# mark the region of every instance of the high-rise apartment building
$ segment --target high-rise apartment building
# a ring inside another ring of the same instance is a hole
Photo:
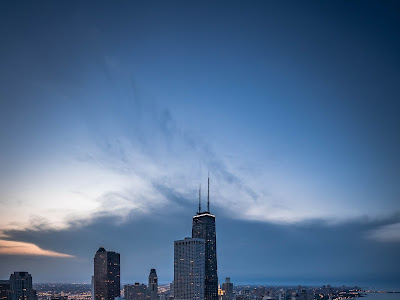
[[[157,300],[158,298],[158,277],[155,269],[151,269],[150,273],[148,277],[148,290],[147,288],[149,299],[152,300]]]
[[[215,216],[210,213],[209,204],[209,178],[208,181],[207,210],[208,211],[201,212],[201,195],[199,190],[199,210],[197,214],[193,217],[192,234],[192,238],[199,238],[205,240],[205,266],[204,299],[207,300],[218,300],[218,287],[217,264],[216,235]]]
[[[174,300],[204,300],[204,285],[205,279],[204,275],[205,269],[205,243],[204,239],[194,238],[186,238],[183,240],[174,241]]]
[[[95,295],[94,300],[114,300],[115,297],[120,297],[120,254],[115,252],[107,251],[101,246],[96,253],[94,259],[94,293]]]
[[[8,300],[37,300],[36,290],[33,289],[32,284],[32,275],[27,272],[14,272],[10,277],[9,284],[10,282],[10,286],[8,294]]]
[[[137,282],[133,285],[130,284],[124,285],[124,294],[125,300],[146,300],[147,298],[148,290],[146,285],[144,284],[139,284],[139,282]]]

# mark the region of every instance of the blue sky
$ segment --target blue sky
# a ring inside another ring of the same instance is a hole
[[[211,178],[211,209],[217,216],[219,277],[231,276],[234,282],[261,283],[346,283],[399,287],[400,216],[398,179],[400,174],[398,101],[400,54],[398,5],[393,2],[347,1],[323,2],[187,2],[105,2],[81,2],[1,3],[0,24],[3,45],[0,49],[0,135],[2,142],[0,161],[0,276],[5,278],[18,269],[30,271],[36,281],[90,281],[92,258],[99,245],[120,252],[122,259],[122,282],[144,281],[150,268],[156,267],[162,282],[172,281],[172,241],[190,235],[191,216],[196,212],[199,183],[206,185],[208,170]]]

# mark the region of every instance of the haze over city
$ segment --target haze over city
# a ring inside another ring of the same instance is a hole
[[[7,278],[15,271],[29,271],[36,282],[90,282],[93,271],[93,258],[99,247],[121,253],[121,282],[145,282],[151,268],[157,269],[159,283],[170,283],[173,279],[174,241],[191,235],[192,217],[198,209],[198,190],[201,183],[205,202],[208,175],[210,179],[210,210],[216,217],[218,278],[231,277],[236,284],[345,284],[381,288],[400,288],[400,183],[399,89],[400,83],[400,6],[394,1],[218,1],[170,1],[135,2],[76,1],[0,2],[0,77],[0,278]]]

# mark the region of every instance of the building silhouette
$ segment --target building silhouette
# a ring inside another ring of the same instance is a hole
[[[10,284],[9,280],[0,280],[0,300],[7,300],[8,298],[8,293],[10,288]]]
[[[120,254],[115,252],[107,251],[101,246],[96,253],[94,259],[94,293],[95,295],[94,300],[114,300],[115,297],[120,297]]]
[[[94,276],[91,276],[91,293],[92,295],[91,300],[95,300],[94,284]]]
[[[173,291],[175,300],[204,300],[204,285],[205,279],[204,275],[205,269],[205,243],[204,239],[192,238],[186,238],[183,240],[174,241],[174,278]]]
[[[174,298],[174,283],[173,282],[169,284],[170,288],[170,292],[169,295],[173,300]]]
[[[209,189],[209,177],[208,179],[207,211],[201,212],[201,192],[199,189],[199,210],[195,216],[193,216],[192,234],[192,238],[197,238],[205,240],[205,269],[204,296],[205,300],[218,300],[218,287],[217,264],[216,235],[215,216],[210,213],[209,204],[210,204]]]
[[[139,282],[135,282],[134,286],[130,284],[124,285],[124,294],[125,300],[146,300],[147,298],[148,290],[146,285],[144,284],[139,284]]]
[[[150,300],[157,300],[158,298],[158,277],[155,269],[151,269],[150,273],[148,277],[148,287],[147,292],[148,290],[148,296]]]
[[[33,289],[32,284],[32,275],[27,272],[14,272],[10,277],[9,283],[8,300],[37,300],[36,290]]]
[[[222,290],[224,290],[224,295],[223,299],[226,300],[232,300],[234,299],[233,290],[233,283],[231,283],[230,277],[226,277],[225,279],[225,283],[222,284]]]

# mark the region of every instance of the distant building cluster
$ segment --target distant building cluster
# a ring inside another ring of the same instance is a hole
[[[148,285],[142,284],[135,282],[135,284],[128,284],[124,285],[124,296],[125,300],[158,300],[159,296],[158,291],[158,277],[155,269],[151,269],[148,278]]]
[[[124,298],[126,300],[158,300],[158,277],[155,269],[151,269],[148,278],[148,285],[140,284],[137,282],[134,284],[125,284],[123,290],[123,297],[121,297],[120,265],[120,254],[112,251],[107,251],[101,246],[96,253],[94,259],[94,274],[92,278],[92,300],[112,300]]]
[[[260,286],[237,286],[233,287],[232,283],[230,283],[230,278],[226,278],[226,282],[222,284],[222,289],[219,290],[220,300],[334,300],[351,299],[362,296],[361,288],[357,287],[333,287],[329,285],[320,287],[307,287],[303,286],[291,287],[280,287],[276,286],[272,287]]]

